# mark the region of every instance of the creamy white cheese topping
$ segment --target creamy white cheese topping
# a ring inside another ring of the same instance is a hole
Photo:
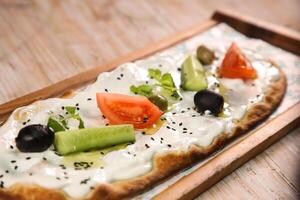
[[[140,131],[136,131],[136,142],[123,149],[113,151],[104,155],[99,152],[92,154],[94,163],[88,162],[89,168],[79,170],[74,167],[75,163],[67,164],[64,158],[55,154],[52,147],[47,151],[40,153],[22,153],[15,147],[15,138],[22,127],[32,124],[46,124],[50,113],[63,113],[61,106],[74,106],[79,103],[79,113],[85,123],[85,127],[96,127],[103,126],[108,122],[102,116],[95,99],[97,92],[109,92],[133,95],[129,89],[130,85],[139,85],[147,82],[151,84],[153,80],[148,78],[147,68],[157,68],[164,72],[171,72],[177,87],[180,83],[180,73],[177,69],[181,67],[182,62],[187,55],[182,54],[174,55],[161,54],[133,63],[125,63],[113,71],[100,74],[96,82],[80,91],[70,99],[53,98],[36,102],[28,106],[16,109],[5,124],[0,129],[0,180],[5,188],[17,183],[34,183],[49,188],[60,188],[73,198],[79,198],[84,196],[96,185],[100,183],[132,178],[149,172],[152,167],[152,160],[154,155],[178,150],[185,151],[192,144],[203,146],[209,145],[217,135],[223,132],[230,132],[234,126],[235,120],[241,119],[251,105],[262,100],[265,90],[270,82],[278,79],[279,75],[278,69],[265,61],[252,59],[252,63],[258,73],[258,79],[251,81],[244,81],[240,79],[217,79],[215,75],[217,67],[221,64],[219,59],[210,66],[206,66],[209,89],[223,93],[226,101],[224,108],[224,117],[216,117],[208,115],[202,116],[193,109],[194,105],[193,100],[194,92],[182,91],[183,100],[179,102],[173,110],[165,114],[166,121],[154,135],[143,135]],[[77,121],[71,122],[73,128],[78,126]],[[94,166],[95,160],[102,164]],[[145,147],[146,143],[150,148]],[[80,161],[76,159],[72,162]],[[86,157],[90,156],[87,152]]]

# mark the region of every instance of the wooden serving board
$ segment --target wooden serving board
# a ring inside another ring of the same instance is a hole
[[[161,40],[148,46],[118,58],[109,63],[92,69],[42,89],[18,98],[9,102],[0,105],[0,122],[5,121],[12,111],[21,106],[27,105],[37,100],[44,99],[51,97],[60,96],[70,91],[75,90],[92,82],[96,79],[99,73],[112,70],[124,62],[128,62],[143,58],[150,55],[179,43],[208,29],[222,22],[226,23],[248,36],[262,39],[269,43],[296,54],[300,56],[300,34],[296,32],[264,22],[259,22],[255,19],[243,16],[230,11],[222,10],[215,13],[211,19],[205,21],[195,25],[187,30],[178,33],[170,37]],[[287,110],[258,130],[250,134],[237,143],[222,151],[216,156],[189,175],[183,178],[155,197],[155,199],[192,199],[204,191],[237,168],[278,140],[298,125],[300,124],[300,102]]]

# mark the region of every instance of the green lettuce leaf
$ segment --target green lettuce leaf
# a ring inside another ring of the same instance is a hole
[[[143,84],[138,86],[131,85],[130,87],[130,91],[134,93],[135,94],[137,94],[148,97],[152,95],[153,94],[152,89],[153,91],[152,86],[146,85],[147,84]]]
[[[149,68],[148,71],[148,76],[153,79],[154,79],[158,82],[152,85],[143,84],[138,86],[131,85],[130,87],[130,91],[135,94],[137,94],[148,97],[152,95],[158,95],[156,94],[162,95],[168,99],[173,98],[171,99],[178,100],[182,97],[181,96],[178,88],[176,88],[172,75],[170,73],[166,73],[162,74],[162,73],[159,69],[155,69]],[[158,93],[158,91],[154,90],[154,87],[159,87],[161,88]]]
[[[79,121],[79,123],[78,128],[81,129],[85,127],[84,124],[84,123],[80,116],[76,111],[77,111],[77,108],[73,106],[65,106],[65,110],[68,112],[64,115],[56,115],[54,114],[49,117],[48,120],[47,126],[51,128],[55,132],[64,131],[68,129],[69,129],[68,124],[68,119],[74,119]]]

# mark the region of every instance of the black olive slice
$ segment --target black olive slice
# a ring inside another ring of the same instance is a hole
[[[217,115],[222,111],[224,103],[224,99],[221,95],[216,93],[209,90],[201,90],[196,93],[194,97],[194,103],[197,111],[201,113],[203,113],[207,110],[209,110],[213,115]]]
[[[54,140],[54,133],[51,129],[46,126],[38,124],[33,124],[35,125],[30,125],[22,128],[19,132],[17,137],[15,139],[16,145],[18,149],[22,152],[42,152],[48,149],[52,144]]]

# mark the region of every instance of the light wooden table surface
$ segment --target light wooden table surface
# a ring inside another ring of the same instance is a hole
[[[281,0],[273,1],[269,0],[255,1],[225,0],[221,1],[213,0],[208,1],[196,0],[158,0],[154,1],[138,0],[114,0],[62,1],[56,0],[50,1],[0,0],[0,104],[74,75],[88,69],[102,64],[124,54],[183,29],[209,17],[216,8],[226,7],[235,9],[246,14],[300,31],[300,0]],[[299,179],[300,155],[300,130],[299,128],[253,159],[198,197],[198,199],[297,199],[300,195]]]

